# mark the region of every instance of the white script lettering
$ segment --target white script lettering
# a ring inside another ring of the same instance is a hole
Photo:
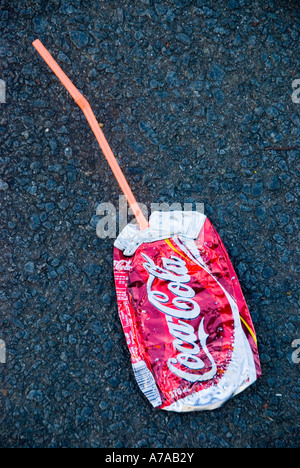
[[[202,381],[211,379],[216,373],[217,369],[216,365],[211,355],[208,350],[206,342],[209,335],[206,334],[204,328],[204,317],[201,321],[198,332],[198,339],[193,326],[183,321],[197,318],[200,314],[200,305],[193,299],[195,296],[195,292],[188,284],[191,279],[185,261],[173,255],[170,259],[162,257],[163,268],[157,265],[145,254],[141,254],[146,261],[143,265],[149,274],[147,286],[147,292],[149,300],[157,309],[165,314],[170,334],[175,338],[173,345],[179,354],[175,357],[169,359],[167,364],[171,372],[180,377],[191,382]],[[193,371],[202,370],[205,366],[204,361],[198,357],[201,347],[209,359],[211,367],[210,371],[203,374],[198,374],[184,371],[174,365],[179,363],[182,366]],[[165,292],[152,290],[153,284],[156,277],[168,282],[167,288],[175,296],[171,302],[169,296]],[[174,307],[167,306],[170,301]],[[177,324],[172,318],[179,319]],[[199,337],[200,347],[197,343]]]

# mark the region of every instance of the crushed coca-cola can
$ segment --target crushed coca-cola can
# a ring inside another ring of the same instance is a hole
[[[237,277],[221,239],[210,221],[200,212],[153,212],[149,221],[150,228],[142,231],[134,224],[128,224],[115,241],[114,256],[114,271],[119,314],[130,353],[135,378],[141,390],[154,407],[179,412],[199,410],[211,410],[219,407],[227,400],[247,388],[261,375],[261,370],[254,327]]]

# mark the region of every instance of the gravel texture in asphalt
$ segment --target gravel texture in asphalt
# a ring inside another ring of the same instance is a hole
[[[0,73],[1,84],[0,125],[1,148],[0,163],[0,237],[1,241],[0,288],[0,443],[1,447],[112,447],[116,448],[273,447],[299,447],[299,263],[299,207],[300,97],[295,80],[300,79],[299,54],[299,4],[297,0],[105,0],[0,1]],[[118,313],[113,279],[112,256],[114,239],[100,239],[96,234],[98,203],[109,202],[118,207],[120,191],[86,121],[85,116],[30,44],[39,37],[90,103],[137,199],[149,207],[151,203],[204,203],[206,213],[219,232],[236,269],[256,328],[263,375],[255,384],[214,412],[175,414],[153,409],[136,386]]]

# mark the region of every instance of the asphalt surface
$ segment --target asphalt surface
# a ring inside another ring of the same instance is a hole
[[[0,285],[0,338],[6,345],[6,363],[0,363],[0,447],[108,447],[112,448],[279,447],[299,447],[299,355],[295,340],[299,339],[299,149],[299,105],[292,100],[292,82],[299,77],[299,5],[297,1],[204,0],[16,1],[0,1],[0,78],[6,82],[6,102],[0,105],[1,154],[0,159],[1,244]],[[31,45],[39,37],[91,104],[138,200],[149,207],[152,202],[204,203],[205,211],[219,232],[233,262],[250,309],[257,334],[263,375],[255,384],[214,412],[175,414],[153,409],[138,389],[131,370],[129,354],[118,316],[112,268],[113,239],[99,239],[96,234],[96,205],[105,201],[117,205],[120,191],[82,113]]]

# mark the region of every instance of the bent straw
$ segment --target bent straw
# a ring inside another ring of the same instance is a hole
[[[143,230],[149,227],[149,225],[137,203],[135,198],[107,141],[102,131],[88,102],[73,84],[56,62],[48,51],[38,39],[31,43],[65,87],[82,110],[85,115],[108,162],[131,208],[133,213],[137,220],[140,230]]]

